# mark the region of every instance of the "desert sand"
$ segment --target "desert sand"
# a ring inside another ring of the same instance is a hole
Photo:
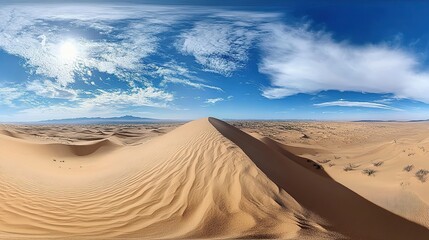
[[[429,123],[398,123],[238,122],[227,123],[213,118],[206,118],[184,124],[67,126],[0,126],[0,238],[166,238],[272,238],[295,239],[429,239],[429,183],[426,178],[429,167]]]

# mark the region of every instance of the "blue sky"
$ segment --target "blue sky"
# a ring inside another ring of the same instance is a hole
[[[307,1],[236,1],[232,3],[217,1],[170,1],[130,1],[122,2],[78,1],[61,3],[50,1],[12,3],[1,0],[0,13],[0,121],[9,122],[82,117],[105,117],[125,115],[172,119],[192,119],[209,116],[233,119],[286,119],[353,120],[369,119],[394,120],[429,119],[429,31],[427,27],[429,3],[373,1],[369,2]]]

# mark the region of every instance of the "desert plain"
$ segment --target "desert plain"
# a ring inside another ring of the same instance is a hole
[[[295,239],[429,239],[429,122],[293,122],[271,121],[223,121],[213,118],[204,118],[186,123],[120,125],[0,125],[0,239],[97,238],[139,239],[144,238],[270,238]]]

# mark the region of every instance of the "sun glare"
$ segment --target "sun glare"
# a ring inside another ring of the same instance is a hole
[[[76,45],[74,41],[64,41],[60,46],[60,54],[61,58],[65,60],[72,61],[76,59],[78,53]]]

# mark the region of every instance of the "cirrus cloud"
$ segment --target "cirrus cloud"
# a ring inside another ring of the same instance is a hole
[[[89,5],[84,7],[76,5],[53,5],[48,7],[44,6],[26,5],[19,6],[18,5],[0,7],[0,47],[8,53],[25,59],[26,65],[33,73],[50,78],[64,87],[75,81],[77,75],[85,73],[92,68],[102,72],[115,75],[121,80],[130,80],[142,69],[142,60],[155,52],[158,46],[158,35],[166,31],[171,24],[181,17],[180,14],[172,15],[173,8],[149,6],[123,6],[105,5],[97,6]],[[67,41],[72,42],[76,49],[76,59],[64,59],[61,55],[61,46]],[[73,34],[73,29],[80,29],[84,28],[95,37],[90,38]],[[116,25],[120,20],[126,27]]]
[[[15,87],[0,87],[0,105],[15,106],[13,102],[14,101],[18,99],[25,94],[17,88]]]
[[[73,89],[64,87],[53,82],[48,80],[40,81],[41,80],[37,80],[27,83],[26,88],[27,92],[28,91],[34,92],[37,95],[47,98],[52,98],[71,99],[75,99],[78,95],[78,91],[77,91]]]
[[[207,71],[210,71],[222,74],[229,77],[233,72],[242,67],[243,67],[248,58],[248,51],[257,34],[254,30],[228,23],[220,23],[202,22],[196,24],[193,29],[182,34],[176,48],[184,54],[194,56],[197,62],[205,67]]]
[[[381,109],[398,111],[402,111],[401,109],[390,106],[385,104],[370,102],[351,101],[347,101],[341,100],[340,101],[336,101],[326,102],[314,104],[312,105],[319,107],[357,107],[370,108]]]
[[[99,90],[101,93],[97,95],[93,98],[86,99],[82,99],[80,105],[85,108],[99,106],[111,106],[115,107],[124,106],[139,106],[162,107],[166,107],[168,102],[172,102],[174,98],[172,94],[163,91],[150,86],[145,88],[134,88],[128,91],[119,90],[113,91],[109,91]]]
[[[150,86],[145,88],[134,88],[130,90],[114,90],[108,91],[100,90],[93,96],[85,98],[75,98],[69,102],[44,105],[38,105],[34,107],[24,109],[13,115],[14,119],[31,119],[35,121],[50,118],[70,118],[86,116],[88,117],[105,116],[113,116],[116,114],[127,114],[126,109],[131,106],[134,107],[149,107],[164,108],[169,107],[169,103],[173,101],[174,97],[173,95],[156,88]]]
[[[222,98],[209,98],[211,99],[207,99],[205,102],[205,103],[210,104],[217,104],[215,103],[220,102],[226,100]]]

